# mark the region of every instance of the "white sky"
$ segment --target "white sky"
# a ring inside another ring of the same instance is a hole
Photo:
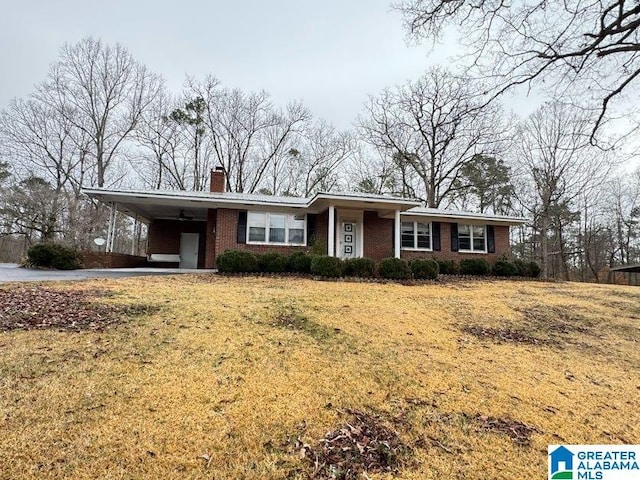
[[[45,79],[49,65],[57,59],[59,49],[65,42],[74,43],[86,36],[93,36],[109,43],[121,43],[142,63],[165,78],[172,93],[179,93],[186,74],[201,78],[210,73],[219,78],[225,86],[268,91],[277,104],[282,106],[291,99],[302,99],[315,115],[333,122],[341,128],[348,128],[360,111],[367,94],[376,94],[385,87],[417,78],[427,67],[428,46],[408,47],[406,43],[399,14],[390,9],[391,0],[328,0],[317,2],[285,0],[259,1],[168,1],[114,0],[99,2],[84,0],[24,0],[10,3],[4,0],[0,22],[0,66],[0,109],[12,98],[27,96],[33,89],[33,85]],[[439,48],[429,57],[442,61],[446,59],[447,48]]]

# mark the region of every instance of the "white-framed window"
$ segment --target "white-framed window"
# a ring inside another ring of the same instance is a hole
[[[486,228],[484,225],[480,225],[458,224],[458,243],[459,251],[466,252],[479,252],[486,253],[487,249],[486,240]]]
[[[426,250],[431,250],[432,246],[431,223],[425,223],[414,221],[412,222],[401,222],[401,247],[405,249]]]
[[[300,215],[280,213],[264,212],[248,212],[247,217],[247,243],[271,244],[286,245],[305,245],[306,219],[306,215],[302,214]]]

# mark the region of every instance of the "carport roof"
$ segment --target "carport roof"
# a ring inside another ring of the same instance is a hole
[[[635,264],[631,265],[627,265],[610,268],[610,271],[614,271],[626,273],[640,273],[640,264]]]

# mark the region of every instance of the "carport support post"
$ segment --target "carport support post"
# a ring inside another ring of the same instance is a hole
[[[136,214],[134,218],[134,221],[132,229],[132,239],[131,250],[131,254],[133,257],[136,253],[136,247],[138,238],[137,234],[139,229],[138,219],[138,215]]]
[[[115,234],[115,224],[116,212],[115,203],[111,202],[110,205],[110,211],[108,228],[107,235],[106,247],[105,251],[110,254],[113,250],[113,242]]]
[[[330,204],[328,212],[328,233],[327,246],[328,250],[327,254],[332,257],[335,256],[335,207]]]
[[[400,210],[395,210],[394,227],[394,254],[395,258],[400,258],[401,242],[401,237],[400,239],[401,231],[400,214]]]

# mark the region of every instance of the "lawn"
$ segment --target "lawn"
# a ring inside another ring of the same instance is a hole
[[[18,306],[0,311],[0,478],[148,479],[270,479],[323,478],[480,479],[543,478],[547,471],[547,444],[640,444],[640,290],[636,287],[492,280],[460,280],[436,284],[412,285],[313,281],[309,279],[202,276],[175,276],[44,284],[40,287],[13,284],[0,287],[0,293]],[[30,311],[43,323],[42,305],[57,305],[49,325],[29,325]],[[68,300],[83,304],[73,316],[83,319],[66,329]],[[15,298],[51,296],[30,309]]]

